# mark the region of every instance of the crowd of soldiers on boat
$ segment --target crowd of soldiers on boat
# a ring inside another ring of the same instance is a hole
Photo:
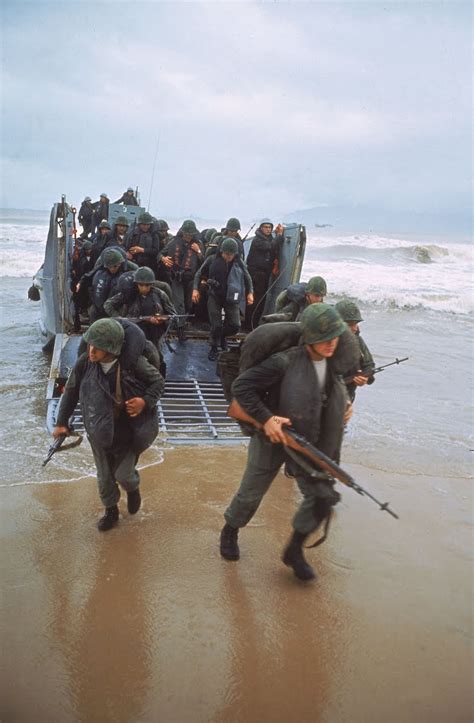
[[[95,204],[86,196],[79,211],[78,218],[83,230],[78,239],[73,266],[73,290],[75,294],[78,329],[80,325],[79,314],[87,314],[89,322],[108,317],[131,318],[138,321],[146,336],[157,348],[162,357],[162,341],[172,318],[178,339],[184,342],[189,324],[208,324],[210,328],[209,360],[217,360],[220,351],[228,349],[228,339],[243,330],[248,332],[263,323],[299,320],[303,311],[311,304],[324,302],[328,293],[326,280],[319,276],[291,285],[277,296],[274,314],[263,315],[267,291],[279,273],[278,261],[280,248],[284,238],[284,227],[265,218],[260,221],[246,255],[240,222],[237,217],[230,217],[221,229],[209,228],[199,231],[192,219],[185,220],[173,236],[165,219],[156,218],[147,212],[141,212],[132,226],[126,215],[119,215],[112,225],[109,221],[109,198],[104,192]],[[360,348],[360,363],[357,369],[348,370],[353,378],[347,388],[353,401],[357,387],[373,383],[374,359],[360,334],[359,325],[362,320],[359,308],[353,301],[344,298],[334,306],[356,337]],[[132,186],[113,202],[131,206],[139,206]]]

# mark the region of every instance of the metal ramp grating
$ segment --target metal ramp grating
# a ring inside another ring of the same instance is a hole
[[[237,423],[226,415],[228,405],[220,382],[201,382],[194,379],[185,381],[166,381],[164,392],[157,405],[157,410],[160,430],[159,435],[160,440],[176,444],[195,444],[202,443],[235,444],[245,440]],[[47,427],[50,432],[55,425],[60,398],[49,400],[47,416]],[[73,412],[73,424],[75,431],[84,434],[84,428],[80,403]]]
[[[167,441],[175,443],[204,443],[208,442],[225,444],[242,442],[243,438],[239,425],[227,416],[228,403],[224,395],[220,381],[199,381],[195,379],[187,380],[166,380],[164,393],[158,403],[158,410],[160,430],[160,436]]]

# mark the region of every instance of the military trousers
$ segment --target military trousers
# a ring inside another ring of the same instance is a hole
[[[179,280],[175,278],[171,280],[171,287],[174,305],[178,314],[182,315],[191,313],[192,305],[193,279],[187,280],[183,279]],[[186,319],[180,319],[177,324],[178,327],[185,327]]]
[[[249,444],[247,464],[240,486],[224,514],[226,522],[237,529],[244,526],[253,518],[264,496],[281,467],[288,459],[282,445],[273,443],[260,434],[253,436]],[[298,532],[307,535],[315,531],[327,516],[329,508],[327,498],[328,485],[312,478],[302,472],[294,477],[303,496],[292,522],[293,528]]]
[[[130,449],[125,449],[114,451],[106,450],[102,447],[95,445],[89,438],[97,471],[97,479],[100,498],[104,507],[110,507],[116,505],[120,498],[120,493],[119,484],[126,492],[132,492],[138,488],[140,480],[136,467],[138,459],[138,455]]]
[[[221,338],[235,334],[240,330],[240,309],[238,304],[228,304],[222,305],[211,292],[209,294],[207,306],[211,330],[211,343],[216,346],[220,343]],[[223,323],[222,316],[222,309],[224,309],[225,316]]]

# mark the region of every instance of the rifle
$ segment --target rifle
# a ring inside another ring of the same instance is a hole
[[[313,465],[325,471],[329,476],[338,480],[359,494],[370,498],[378,505],[381,510],[389,513],[392,517],[399,519],[398,515],[389,508],[389,502],[382,503],[356,482],[348,473],[321,451],[316,448],[304,437],[290,427],[285,427],[284,431],[286,451],[293,460],[313,478],[321,478],[321,472],[314,468]],[[227,415],[244,424],[250,424],[261,433],[263,428],[255,419],[245,412],[237,400],[233,399],[227,411]],[[312,466],[299,456],[302,455],[311,461]]]
[[[169,321],[173,322],[182,319],[193,318],[194,314],[156,314],[154,315],[134,317],[127,317],[128,320],[137,324],[143,322],[149,322],[154,319],[159,319],[165,321]]]
[[[64,451],[68,450],[80,445],[82,441],[82,435],[77,434],[78,439],[63,447],[63,444],[67,436],[67,435],[61,433],[55,440],[49,449],[46,457],[42,463],[42,467],[45,467],[55,453],[57,453],[61,448],[63,452]],[[72,433],[73,432],[72,417],[67,424]]]
[[[377,367],[370,371],[368,374],[361,371],[358,371],[357,373],[347,377],[343,377],[344,383],[348,384],[352,382],[355,377],[361,374],[365,376],[366,375],[370,377],[376,374],[393,365],[397,365],[408,360],[410,358],[406,357],[401,359],[396,358],[393,362]]]
[[[242,243],[244,243],[248,236],[255,226],[256,224],[256,222],[254,222],[248,230],[244,237],[240,240],[242,240]]]

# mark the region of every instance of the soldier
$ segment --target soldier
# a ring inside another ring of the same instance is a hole
[[[166,269],[170,277],[174,303],[178,314],[190,314],[192,307],[193,278],[203,259],[203,249],[198,240],[199,233],[194,222],[190,220],[185,220],[175,238],[165,246],[160,255],[160,260]],[[178,335],[183,341],[185,323],[184,319],[178,323]]]
[[[253,303],[253,294],[252,279],[238,253],[238,245],[234,238],[227,237],[222,241],[219,252],[215,255],[208,258],[197,272],[194,278],[194,286],[192,298],[193,303],[197,304],[200,299],[199,285],[202,279],[206,279],[209,290],[207,306],[211,328],[211,346],[208,357],[212,361],[217,359],[219,342],[223,350],[227,350],[226,337],[237,333],[241,327],[240,314],[244,315],[246,303],[250,305]],[[222,320],[222,309],[225,313],[224,324]]]
[[[239,560],[238,531],[251,520],[282,464],[286,462],[287,470],[295,478],[303,496],[303,500],[293,520],[294,532],[283,554],[283,563],[292,568],[295,576],[302,580],[311,580],[316,574],[304,557],[302,547],[307,536],[319,527],[339,499],[339,495],[333,488],[334,482],[322,473],[320,478],[314,479],[285,454],[282,425],[290,425],[335,461],[339,460],[344,425],[350,406],[346,389],[335,369],[333,357],[337,349],[340,337],[348,328],[333,307],[323,303],[310,305],[301,316],[302,344],[271,356],[239,375],[231,387],[234,396],[244,410],[262,426],[263,433],[254,434],[249,444],[247,465],[239,488],[224,515],[226,523],[221,533],[220,547],[221,555],[228,560]]]
[[[128,187],[126,193],[125,191],[118,200],[113,203],[118,204],[124,203],[122,204],[132,206],[139,206],[138,202],[134,194],[134,190],[132,187]]]
[[[126,237],[129,227],[128,219],[124,216],[118,216],[113,227],[109,236],[109,239],[112,243],[109,245],[119,246],[125,249]]]
[[[53,433],[55,438],[62,434],[69,435],[68,420],[80,400],[84,424],[96,464],[99,493],[105,512],[98,523],[98,531],[107,531],[118,523],[119,513],[120,486],[126,491],[128,512],[132,515],[137,513],[141,505],[141,497],[139,487],[140,478],[136,466],[140,454],[151,445],[158,432],[156,405],[164,387],[164,382],[158,371],[142,356],[134,356],[133,350],[126,349],[124,328],[115,319],[101,319],[92,324],[83,336],[89,347],[78,359],[68,379],[59,408],[57,420]]]
[[[106,193],[102,193],[100,196],[99,201],[93,204],[94,211],[94,215],[93,224],[94,230],[98,228],[101,221],[104,220],[108,220],[109,210],[109,199]]]
[[[117,287],[119,279],[123,274],[130,270],[129,262],[125,259],[122,252],[117,248],[106,248],[102,255],[100,265],[96,267],[90,272],[82,277],[76,287],[76,293],[79,293],[84,287],[91,288],[91,305],[89,309],[89,317],[92,322],[105,316],[104,304],[107,299],[117,293]]]
[[[108,243],[110,238],[111,226],[107,220],[102,220],[99,225],[97,232],[93,235],[91,240],[92,244],[92,257],[94,264],[96,263],[104,249],[113,244]]]
[[[104,310],[110,316],[122,316],[134,319],[141,317],[153,317],[157,315],[175,315],[176,311],[168,295],[155,285],[155,275],[149,267],[141,267],[134,272],[133,277],[134,284],[131,292],[127,294],[121,291],[108,299],[104,304]],[[160,340],[166,329],[166,323],[165,319],[152,318],[145,321],[136,322],[144,332],[147,339],[151,341],[160,352]]]
[[[284,291],[279,294],[276,300],[275,311],[279,321],[298,321],[305,308],[311,304],[322,302],[327,294],[327,288],[326,281],[320,276],[311,277],[308,282],[297,283],[290,286]],[[267,315],[267,317],[263,317],[263,321],[272,321],[272,315]]]
[[[162,219],[157,219],[155,225],[156,232],[159,239],[160,245],[160,250],[162,250],[169,242],[173,240],[173,235],[169,233],[169,226],[166,220]]]
[[[250,274],[252,278],[254,290],[254,306],[247,309],[246,320],[246,326],[250,331],[258,325],[265,306],[265,297],[271,277],[277,265],[283,227],[279,224],[276,229],[277,235],[274,239],[272,234],[273,224],[269,219],[263,218],[252,241],[246,262]]]
[[[78,219],[83,228],[82,235],[81,233],[80,238],[87,238],[93,229],[94,213],[94,207],[91,198],[88,196],[86,196],[83,201],[79,210]]]
[[[157,263],[157,257],[160,247],[159,240],[156,232],[152,228],[153,222],[153,218],[148,212],[144,212],[138,218],[138,227],[131,232],[126,240],[126,247],[128,254],[128,258],[136,263],[139,267],[146,266],[152,269],[155,274]]]
[[[376,380],[372,373],[375,367],[374,361],[370,351],[360,334],[359,328],[358,324],[363,321],[360,311],[357,305],[349,300],[343,299],[334,306],[338,312],[356,338],[360,349],[360,358],[358,368],[349,369],[344,376],[352,377],[351,382],[347,384],[348,392],[352,403],[355,398],[357,387],[366,385],[370,385]]]
[[[213,240],[219,247],[225,238],[234,238],[238,246],[238,252],[241,259],[245,259],[243,242],[239,232],[241,229],[241,225],[239,219],[232,216],[227,222],[225,227],[221,229],[221,232]]]

